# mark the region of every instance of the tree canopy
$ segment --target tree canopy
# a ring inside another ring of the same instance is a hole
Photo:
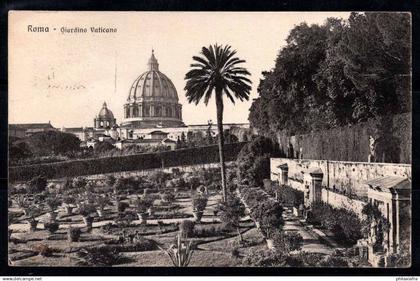
[[[73,134],[56,131],[47,131],[45,132],[38,132],[31,135],[23,139],[24,144],[21,143],[20,147],[23,147],[28,150],[32,154],[36,156],[46,156],[64,154],[80,151],[80,140]]]
[[[269,135],[283,130],[290,134],[298,134],[361,122],[374,117],[411,111],[410,94],[411,62],[410,14],[406,13],[352,13],[347,20],[330,18],[322,25],[310,25],[302,23],[293,28],[286,40],[286,45],[279,51],[274,69],[264,72],[258,88],[259,97],[254,101],[250,109],[249,121],[254,128]]]

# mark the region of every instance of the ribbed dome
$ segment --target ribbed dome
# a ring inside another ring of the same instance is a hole
[[[148,61],[148,70],[139,76],[130,87],[128,99],[124,107],[124,121],[122,127],[136,128],[179,127],[186,126],[182,121],[182,106],[178,101],[177,91],[171,80],[159,70],[159,65],[152,50],[151,58]]]
[[[177,102],[178,98],[176,88],[172,82],[166,75],[159,71],[159,65],[157,60],[154,55],[154,53],[152,50],[152,55],[148,62],[148,70],[142,74],[135,80],[130,89],[129,95],[127,101],[129,102],[154,101],[160,101]]]
[[[104,101],[103,106],[100,111],[98,115],[99,118],[104,119],[108,119],[113,120],[114,118],[114,116],[111,110],[110,111],[107,107],[106,101],[105,103]]]

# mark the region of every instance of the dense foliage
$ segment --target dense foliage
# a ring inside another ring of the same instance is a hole
[[[322,25],[302,23],[291,30],[286,40],[286,46],[280,50],[274,69],[263,73],[264,77],[258,86],[259,97],[254,101],[250,110],[249,120],[253,127],[266,134],[274,134],[283,130],[291,135],[366,121],[368,118],[406,112],[410,112],[410,81],[411,77],[410,48],[410,15],[406,13],[378,13],[351,13],[348,20],[330,18]]]
[[[375,251],[376,250],[382,249],[386,233],[388,232],[390,225],[389,221],[385,217],[376,205],[369,203],[363,207],[362,212],[365,218],[362,222],[362,232],[364,237],[368,237],[371,232],[373,232],[375,238],[375,242],[373,246]]]
[[[283,206],[288,206],[288,205],[292,206],[297,207],[304,203],[304,194],[302,191],[298,190],[286,185],[283,185],[278,188],[278,193],[277,191],[278,197],[277,196],[278,200]]]
[[[80,147],[80,141],[75,135],[67,133],[56,131],[46,131],[44,132],[38,132],[31,135],[22,139],[18,139],[10,143],[10,156],[12,159],[17,158],[21,158],[29,156],[65,155],[71,154],[79,151]]]
[[[233,196],[229,196],[225,202],[220,203],[218,212],[220,220],[229,228],[236,228],[241,242],[243,238],[240,231],[240,224],[241,218],[245,216],[245,207],[242,203],[239,198]]]
[[[279,156],[279,152],[278,145],[268,138],[258,136],[255,137],[243,147],[239,154],[237,158],[237,167],[238,177],[240,181],[247,181],[251,185],[263,186],[263,179],[270,177],[270,157],[274,157]]]
[[[362,238],[362,223],[357,214],[350,210],[342,208],[335,208],[325,203],[321,202],[317,202],[312,204],[311,212],[308,216],[308,221],[313,224],[320,225],[333,232],[336,238],[346,244],[355,244],[357,240]]]

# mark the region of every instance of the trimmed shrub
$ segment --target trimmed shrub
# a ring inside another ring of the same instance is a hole
[[[32,194],[35,193],[40,193],[45,191],[47,186],[47,181],[45,177],[43,176],[39,176],[39,175],[34,177],[29,181],[28,185],[27,192]]]
[[[357,215],[352,211],[346,209],[340,208],[335,208],[325,203],[321,202],[317,202],[312,205],[312,210],[308,217],[308,222],[316,225],[320,225],[333,232],[337,239],[338,240],[351,245],[355,244],[357,240],[362,238],[362,223]]]
[[[117,209],[119,213],[123,213],[129,206],[130,205],[126,202],[118,202]]]
[[[206,208],[208,200],[207,197],[201,196],[195,196],[192,201],[193,211],[202,212]]]
[[[81,234],[81,229],[79,228],[75,228],[71,227],[69,228],[67,233],[68,237],[68,241],[71,242],[78,242],[80,238]]]
[[[56,232],[59,228],[59,223],[57,222],[45,222],[44,224],[44,228],[50,232],[52,234]]]
[[[212,226],[210,227],[196,226],[193,231],[193,236],[196,237],[209,237],[220,236],[224,234],[226,229],[226,227],[224,226]]]
[[[187,238],[193,236],[195,227],[195,223],[193,221],[189,220],[183,220],[180,224],[179,228],[181,236],[184,238]]]
[[[83,204],[79,209],[79,214],[85,217],[90,215],[91,214],[96,212],[96,208],[91,204]]]

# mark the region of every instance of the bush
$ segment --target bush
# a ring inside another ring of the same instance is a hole
[[[82,189],[86,187],[87,183],[86,179],[82,177],[78,177],[74,179],[72,184],[74,188],[78,189]]]
[[[85,217],[89,216],[91,214],[96,212],[96,208],[91,204],[83,204],[79,209],[79,214]]]
[[[195,196],[192,201],[193,211],[202,212],[206,208],[208,200],[207,197],[201,196]]]
[[[245,208],[241,201],[236,197],[228,197],[226,201],[227,202],[221,202],[219,206],[219,212],[218,212],[220,220],[224,223],[238,229],[238,233],[239,231],[239,226],[240,220],[245,214]]]
[[[170,191],[166,191],[162,196],[162,200],[168,203],[171,203],[175,201],[175,195],[174,193]]]
[[[117,209],[119,213],[123,213],[129,206],[130,205],[126,202],[118,202]]]
[[[282,216],[283,209],[281,205],[277,202],[268,200],[262,202],[256,207],[252,210],[251,215],[255,220],[255,221],[259,222],[261,231],[265,237],[269,237],[272,231],[280,230],[284,223]]]
[[[106,246],[98,246],[100,247],[85,248],[81,250],[77,253],[78,257],[82,260],[78,264],[85,266],[107,266],[118,265],[126,260],[117,249]]]
[[[192,237],[194,233],[195,224],[193,221],[189,220],[183,220],[180,225],[179,228],[181,236],[184,238]]]
[[[348,263],[345,258],[341,257],[332,256],[328,256],[327,258],[320,262],[320,266],[329,267],[347,267],[349,266]]]
[[[55,211],[61,204],[61,200],[59,200],[59,198],[55,196],[56,197],[51,197],[46,199],[46,204],[51,212]]]
[[[261,136],[256,137],[250,142],[243,146],[237,158],[237,169],[238,177],[241,182],[246,181],[253,185],[262,186],[262,179],[270,177],[269,158],[279,156],[279,152],[278,145],[272,142],[272,140]]]
[[[300,252],[296,255],[295,256],[296,258],[302,261],[303,266],[314,267],[319,267],[321,263],[324,259],[325,258],[325,254],[318,253]]]
[[[78,228],[69,227],[67,233],[68,237],[68,241],[71,242],[78,242],[80,238],[81,234],[81,230],[82,229]]]
[[[44,224],[44,228],[50,232],[52,234],[56,232],[59,228],[59,223],[57,222],[45,222]]]
[[[270,267],[283,267],[288,265],[287,262],[288,257],[284,253],[275,251],[265,250],[258,250],[256,251],[252,251],[250,252],[243,258],[242,263],[245,266]]]
[[[37,244],[33,246],[33,250],[39,254],[40,255],[44,257],[49,257],[53,255],[54,251],[54,250],[47,245],[45,244]]]
[[[36,176],[30,180],[28,184],[28,188],[27,192],[32,194],[35,193],[40,193],[45,191],[47,186],[47,181],[45,177],[43,176]]]
[[[66,196],[65,198],[64,196],[63,203],[65,203],[67,205],[75,204],[76,203],[76,199],[72,196]]]
[[[271,237],[274,241],[274,245],[279,248],[282,252],[287,253],[294,251],[297,251],[301,249],[303,245],[303,238],[299,233],[295,232],[286,232],[288,233],[278,231],[273,235]]]
[[[278,197],[278,201],[284,206],[291,206],[298,207],[302,204],[304,203],[304,193],[289,186],[285,185],[281,185],[277,190]]]
[[[158,249],[157,245],[155,241],[151,239],[147,239],[140,236],[140,240],[141,241],[137,240],[133,243],[132,242],[126,243],[128,241],[124,241],[124,244],[120,244],[120,240],[110,240],[104,243],[106,244],[108,249],[111,250],[116,250],[119,252],[135,252],[152,251]]]
[[[220,236],[224,234],[226,229],[225,226],[212,226],[210,227],[196,226],[194,230],[193,231],[193,236],[196,237],[209,237]]]
[[[340,209],[335,208],[325,203],[321,202],[317,202],[312,205],[312,210],[308,218],[308,222],[316,225],[320,225],[333,232],[338,240],[351,245],[355,244],[358,240],[362,238],[362,223],[356,214],[352,211],[345,209],[340,208]]]
[[[104,195],[106,196],[97,196],[94,198],[96,206],[97,205],[99,209],[100,210],[104,210],[106,207],[107,206],[111,205],[111,201],[108,195]]]

